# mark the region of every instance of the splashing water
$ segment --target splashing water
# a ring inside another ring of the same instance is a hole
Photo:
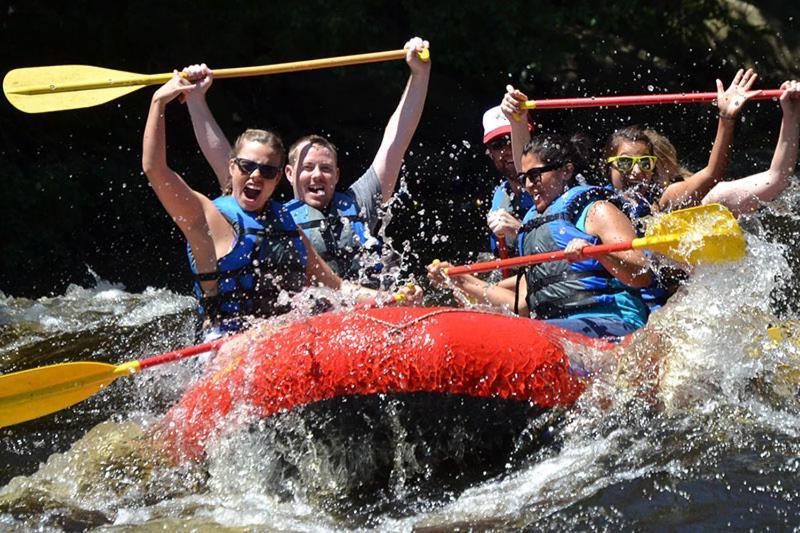
[[[605,352],[567,344],[567,350],[594,371],[593,381],[576,406],[543,422],[555,431],[551,446],[533,446],[534,440],[516,441],[512,460],[498,469],[472,472],[466,479],[435,478],[426,460],[437,455],[467,460],[474,439],[468,421],[439,428],[449,439],[415,432],[407,408],[391,398],[378,398],[374,405],[327,408],[317,405],[259,421],[218,441],[204,463],[172,464],[155,453],[148,436],[166,408],[201,374],[200,365],[192,360],[163,366],[120,382],[78,406],[38,421],[0,430],[0,458],[5,466],[0,491],[0,526],[7,528],[93,529],[107,526],[267,528],[329,530],[358,526],[403,531],[426,527],[570,529],[607,528],[797,526],[800,464],[800,410],[797,393],[798,344],[773,342],[766,334],[767,326],[781,324],[791,334],[791,303],[780,300],[791,291],[791,269],[786,247],[769,241],[770,230],[756,216],[748,221],[748,254],[742,262],[698,267],[685,287],[626,344]],[[159,289],[134,294],[100,280],[94,288],[70,287],[64,295],[32,301],[3,295],[0,301],[0,367],[4,372],[69,360],[127,361],[192,343],[194,300]],[[349,304],[328,291],[315,289],[294,297],[295,313],[273,325],[308,316],[310,300],[327,298],[335,309]],[[366,484],[376,469],[386,472],[388,492],[376,492],[370,501],[351,500],[351,488]],[[797,224],[786,201],[772,205],[766,217],[778,217],[789,228]],[[455,420],[447,403],[424,403],[422,418],[439,409],[448,414],[436,420]],[[334,430],[337,416],[363,433]],[[514,416],[510,411],[495,411],[499,429]],[[717,508],[724,503],[727,512],[719,517]]]

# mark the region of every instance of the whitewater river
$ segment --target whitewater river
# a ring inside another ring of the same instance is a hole
[[[116,381],[110,388],[74,407],[29,423],[0,429],[0,531],[57,530],[129,531],[146,525],[146,530],[335,530],[346,528],[406,531],[420,529],[518,529],[552,530],[705,528],[710,529],[792,529],[800,526],[800,344],[769,341],[766,328],[782,323],[791,334],[795,294],[791,251],[800,229],[795,207],[800,196],[793,188],[762,214],[743,221],[749,252],[742,262],[698,268],[688,285],[627,346],[612,353],[575,353],[598,371],[588,390],[573,408],[548,419],[550,439],[546,446],[530,446],[523,431],[512,457],[499,466],[438,485],[412,458],[417,443],[390,400],[382,402],[384,420],[367,422],[395,428],[384,444],[396,460],[385,491],[366,500],[347,500],[355,475],[338,472],[328,454],[348,452],[351,466],[369,471],[359,442],[302,428],[307,420],[291,412],[211,449],[206,463],[173,465],[161,459],[148,442],[148,432],[202,370],[203,360],[183,360]],[[0,294],[0,373],[61,362],[95,360],[119,363],[193,344],[193,299],[158,288],[134,295],[112,282],[97,280],[95,287],[71,287],[62,295],[31,300]],[[461,447],[469,447],[471,439],[456,427],[448,430]],[[292,432],[294,440],[281,438],[281,432]]]

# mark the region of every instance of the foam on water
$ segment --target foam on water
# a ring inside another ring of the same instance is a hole
[[[768,325],[783,324],[791,330],[792,306],[780,300],[789,290],[791,268],[786,247],[773,242],[757,217],[748,221],[748,254],[741,262],[697,267],[688,283],[626,346],[605,352],[582,349],[581,358],[590,362],[595,375],[586,393],[558,426],[556,444],[525,455],[506,471],[461,491],[442,495],[410,508],[384,507],[363,510],[356,518],[325,502],[344,490],[343,477],[302,419],[290,413],[258,429],[225,435],[211,450],[210,460],[200,465],[173,465],[162,460],[146,435],[166,407],[202,370],[190,360],[125,379],[128,384],[100,398],[113,399],[115,416],[90,430],[63,453],[53,453],[35,474],[18,477],[0,489],[0,523],[5,527],[88,528],[105,526],[220,527],[332,530],[355,525],[401,531],[429,527],[545,527],[596,524],[647,527],[646,518],[636,520],[598,503],[607,492],[657,479],[655,495],[676,494],[690,503],[696,496],[687,487],[696,482],[730,484],[718,471],[731,451],[753,451],[760,469],[778,466],[784,477],[798,476],[800,409],[792,371],[798,369],[798,344],[773,342],[765,335]],[[83,332],[108,326],[144,331],[136,353],[157,353],[161,347],[190,344],[190,321],[183,319],[177,329],[158,325],[164,318],[191,310],[193,299],[156,289],[132,295],[119,286],[100,285],[90,288],[71,287],[64,295],[32,301],[3,296],[0,302],[3,323],[27,328],[25,334],[2,345],[0,364],[6,365],[24,347],[66,332]],[[392,497],[414,494],[409,480],[423,476],[402,426],[389,424],[395,439]],[[314,302],[324,298],[336,308],[350,303],[323,289],[294,297],[296,312],[274,324],[307,315]],[[780,478],[765,490],[767,499],[788,505],[800,498],[797,486],[777,488]],[[351,447],[350,466],[373,460],[354,443],[344,440],[331,446]],[[797,221],[782,208],[773,206],[770,216],[787,217],[789,227]],[[303,445],[279,439],[282,432],[293,432]],[[281,477],[287,468],[301,472],[289,481]],[[15,438],[9,428],[0,437]],[[293,464],[280,462],[292,453]]]

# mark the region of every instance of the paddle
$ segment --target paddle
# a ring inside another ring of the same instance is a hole
[[[705,92],[699,93],[652,94],[627,96],[591,97],[550,99],[540,100],[529,100],[523,103],[522,107],[526,109],[549,109],[595,107],[630,106],[639,105],[701,103],[714,101],[718,96],[716,92]],[[778,99],[784,91],[776,88],[775,90],[764,90],[750,99],[756,100],[761,99]]]
[[[7,73],[3,81],[3,90],[10,103],[19,110],[29,113],[38,113],[83,108],[102,104],[135,91],[146,86],[166,83],[172,77],[172,73],[146,75],[82,65],[60,65],[14,69]],[[214,70],[214,78],[225,78],[255,76],[343,66],[401,59],[406,56],[406,49],[397,50],[260,66]],[[419,53],[420,60],[427,61],[429,57],[428,48]]]
[[[717,204],[703,206],[670,212],[654,219],[648,226],[645,237],[635,239],[629,242],[589,246],[583,249],[583,257],[591,257],[621,251],[644,248],[660,253],[683,263],[696,264],[738,260],[745,255],[745,240],[735,217],[724,206]],[[567,259],[563,251],[555,251],[501,260],[495,260],[447,268],[446,272],[448,276],[485,272],[501,268],[511,268]]]
[[[0,427],[9,426],[40,417],[69,407],[95,394],[118,378],[136,373],[147,368],[204,353],[216,349],[223,343],[228,341],[232,337],[226,337],[202,344],[170,352],[144,359],[116,365],[100,362],[77,362],[57,364],[21,371],[0,376]]]
[[[501,235],[498,239],[498,243],[499,255],[501,260],[507,259],[509,256],[505,236]],[[507,268],[502,268],[502,277],[507,278],[512,275],[512,271]]]

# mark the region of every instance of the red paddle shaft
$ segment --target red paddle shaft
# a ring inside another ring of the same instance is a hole
[[[549,99],[541,100],[528,100],[523,106],[529,109],[545,109],[618,106],[691,103],[711,102],[717,98],[717,92],[698,93],[654,94],[643,95],[572,98]],[[773,90],[764,90],[750,99],[764,99],[779,98],[783,92],[780,88]]]
[[[139,365],[140,369],[143,369],[161,364],[175,361],[217,349],[223,343],[231,339],[230,335],[210,342],[189,347],[140,360]]]
[[[447,276],[453,276],[471,273],[478,273],[490,271],[502,268],[509,268],[537,264],[552,261],[565,260],[567,255],[562,251],[555,251],[506,259],[494,260],[447,268]],[[586,246],[582,251],[582,256],[589,257],[633,249],[633,241],[620,243]]]
[[[501,260],[508,259],[508,252],[507,245],[505,240],[505,236],[500,236],[498,239],[499,255]],[[503,278],[509,278],[512,274],[511,270],[507,268],[503,268],[502,273]]]

